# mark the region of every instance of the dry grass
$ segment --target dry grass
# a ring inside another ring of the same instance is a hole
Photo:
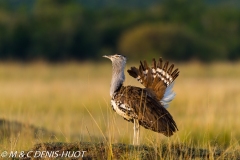
[[[133,125],[124,120],[113,112],[110,106],[109,87],[111,75],[111,62],[104,64],[96,63],[86,63],[80,64],[72,63],[51,65],[43,63],[30,64],[4,63],[0,65],[0,118],[10,122],[13,121],[22,124],[21,129],[14,130],[16,127],[6,122],[1,125],[0,146],[0,150],[27,150],[37,143],[48,142],[64,142],[85,141],[103,142],[106,140],[112,143],[120,143],[131,144],[133,132],[132,129]],[[141,128],[141,142],[154,148],[159,147],[162,143],[171,144],[183,144],[189,147],[205,148],[213,152],[216,147],[221,148],[227,152],[240,151],[239,141],[240,137],[239,123],[240,125],[240,84],[240,64],[221,63],[205,65],[196,63],[177,64],[181,72],[180,76],[176,81],[174,89],[177,94],[169,109],[178,125],[179,130],[174,136],[169,139],[160,134]],[[140,86],[135,80],[127,76],[126,84],[136,85]],[[9,124],[11,127],[5,127]]]

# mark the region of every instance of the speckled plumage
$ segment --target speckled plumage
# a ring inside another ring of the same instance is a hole
[[[132,86],[122,86],[118,92],[112,97],[112,100],[119,104],[118,110],[120,110],[125,114],[120,114],[124,119],[133,122],[133,118],[139,120],[139,124],[145,128],[157,132],[164,134],[165,136],[169,136],[173,135],[173,132],[175,132],[177,128],[176,124],[173,119],[169,112],[165,109],[157,99],[151,96],[146,89]],[[124,107],[120,107],[123,106],[124,104]]]

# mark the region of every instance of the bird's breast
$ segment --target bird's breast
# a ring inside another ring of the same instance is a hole
[[[125,105],[126,104],[119,102],[121,101],[117,101],[113,99],[112,101],[111,99],[111,104],[113,108],[116,112],[118,114],[127,120],[128,120],[128,121],[133,119],[133,118],[129,113],[131,112],[130,108]]]

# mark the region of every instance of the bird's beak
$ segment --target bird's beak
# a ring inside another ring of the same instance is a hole
[[[103,57],[106,58],[111,59],[111,56],[104,55]]]

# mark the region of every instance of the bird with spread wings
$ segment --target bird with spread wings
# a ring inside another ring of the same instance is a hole
[[[124,69],[126,64],[126,57],[118,54],[114,54],[116,55],[102,56],[109,59],[112,61],[112,77],[110,90],[111,102],[114,111],[124,118],[126,120],[134,123],[134,130],[133,145],[139,145],[139,133],[140,125],[147,129],[163,134],[168,137],[178,130],[177,126],[170,113],[166,109],[171,101],[175,98],[175,94],[172,90],[174,84],[174,80],[178,77],[179,73],[178,69],[174,70],[174,66],[172,63],[170,66],[168,61],[164,63],[160,57],[158,61],[153,59],[151,69],[148,65],[146,61],[140,63],[139,68],[131,67],[128,71],[129,75],[138,80],[145,88],[143,88],[132,86],[122,86],[125,79]]]

